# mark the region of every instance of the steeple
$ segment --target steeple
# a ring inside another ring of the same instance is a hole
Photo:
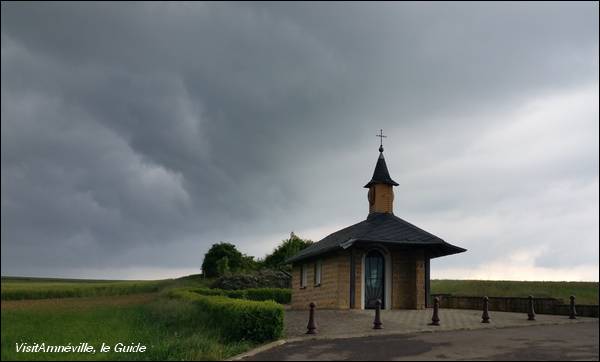
[[[393,186],[399,186],[390,176],[383,154],[384,148],[381,140],[385,137],[381,129],[379,135],[376,135],[381,138],[379,150],[380,153],[376,165],[372,178],[364,187],[369,189],[368,195],[369,205],[369,213],[378,212],[389,213],[393,213],[393,198],[394,200]]]

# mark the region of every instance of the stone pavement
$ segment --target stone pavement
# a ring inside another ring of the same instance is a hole
[[[285,339],[292,340],[307,338],[345,338],[362,336],[412,333],[457,330],[465,330],[562,324],[572,324],[593,321],[597,322],[598,318],[587,318],[579,317],[575,320],[570,320],[567,316],[547,315],[536,314],[536,321],[528,321],[525,313],[496,312],[490,311],[490,324],[481,323],[481,310],[440,309],[439,313],[440,321],[440,326],[430,326],[432,310],[381,310],[381,317],[384,330],[373,330],[374,310],[320,310],[316,309],[315,318],[319,334],[312,336],[305,335],[308,318],[308,311],[286,310],[285,321]]]
[[[308,361],[331,360],[371,360],[375,361],[398,360],[420,360],[425,361],[448,360],[511,360],[515,361],[544,360],[554,361],[561,360],[587,360],[598,361],[599,352],[598,333],[598,319],[592,322],[582,323],[570,323],[559,325],[538,325],[529,327],[489,328],[474,330],[447,331],[435,333],[424,333],[362,337],[341,339],[302,339],[298,341],[286,343],[267,350],[246,356],[245,360],[279,361],[296,360]]]

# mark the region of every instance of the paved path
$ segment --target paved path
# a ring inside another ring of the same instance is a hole
[[[441,326],[430,326],[432,309],[425,310],[386,310],[382,311],[383,330],[373,330],[374,310],[317,310],[315,316],[318,327],[318,333],[317,338],[328,338],[361,337],[370,335],[401,334],[423,332],[499,328],[537,325],[546,324],[570,324],[588,321],[597,321],[597,318],[579,318],[573,321],[564,316],[538,314],[535,321],[528,321],[525,313],[490,312],[491,323],[487,324],[481,323],[481,311],[474,310],[440,309]],[[285,339],[307,338],[305,333],[308,317],[308,311],[287,310],[285,317]]]
[[[599,360],[599,326],[597,320],[592,322],[560,325],[550,325],[510,328],[469,330],[401,335],[388,335],[340,339],[312,339],[288,343],[253,356],[247,360],[394,360],[554,360]]]

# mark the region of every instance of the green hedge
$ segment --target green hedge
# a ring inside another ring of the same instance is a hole
[[[259,270],[261,271],[237,273],[222,276],[215,280],[210,287],[215,288],[229,290],[236,290],[252,288],[291,288],[291,277],[289,274],[282,271],[268,270]]]
[[[263,301],[272,300],[281,304],[289,304],[291,301],[291,289],[271,288],[256,288],[240,290],[227,290],[207,288],[195,288],[189,290],[198,294],[208,296],[223,296],[232,298],[253,300],[256,301]]]
[[[237,299],[216,295],[209,296],[200,294],[196,291],[180,289],[175,289],[167,293],[168,297],[188,300],[198,307],[205,317],[208,324],[221,331],[225,338],[236,341],[243,340],[249,340],[257,342],[262,342],[277,339],[282,335],[284,322],[284,311],[281,305],[271,301],[262,301],[262,302]]]
[[[278,303],[283,304],[287,304],[291,303],[291,289],[271,288],[254,288],[252,289],[246,289],[246,299],[259,301],[272,300]]]

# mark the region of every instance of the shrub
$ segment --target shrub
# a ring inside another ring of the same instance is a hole
[[[246,298],[250,300],[261,301],[272,300],[278,303],[283,304],[289,304],[291,301],[291,289],[273,288],[254,288],[245,290]]]
[[[279,338],[283,330],[284,312],[282,306],[272,301],[262,301],[262,302],[228,298],[223,296],[206,296],[189,290],[175,289],[168,292],[169,298],[178,298],[191,301],[205,315],[207,322],[213,327],[219,329],[225,338],[236,341],[247,340],[258,342],[263,342]]]
[[[291,289],[271,288],[257,288],[242,290],[227,290],[203,288],[194,288],[188,290],[194,293],[207,296],[223,296],[231,298],[252,300],[257,301],[264,301],[271,300],[281,304],[289,304],[291,301]]]
[[[254,288],[289,288],[291,283],[291,277],[289,274],[282,271],[277,271],[265,269],[257,272],[240,273],[218,277],[210,287],[221,289],[230,290],[234,290]]]
[[[193,288],[188,290],[201,295],[210,296],[223,296],[231,298],[240,299],[246,299],[246,294],[245,290],[226,290],[214,288]]]

